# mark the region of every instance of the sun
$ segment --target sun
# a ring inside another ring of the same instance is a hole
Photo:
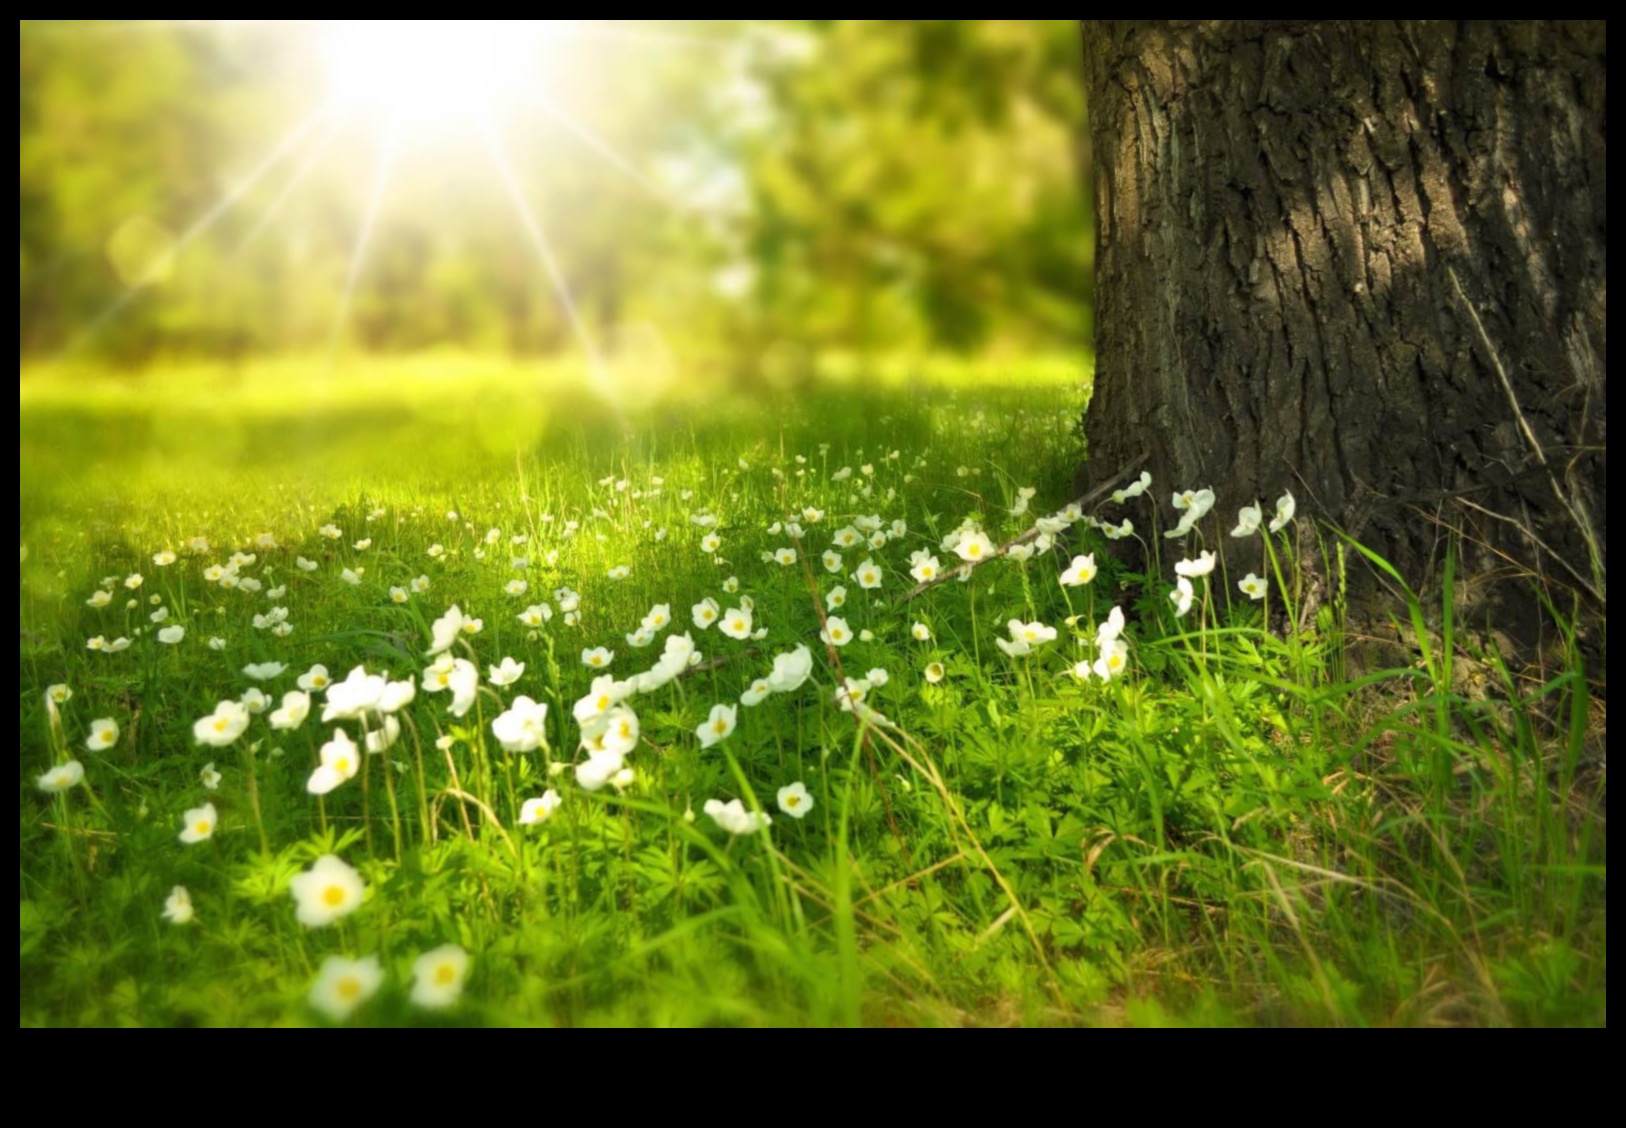
[[[544,41],[565,32],[573,21],[540,20],[329,20],[322,44],[332,106],[350,113],[375,115],[395,129],[416,129],[468,122],[472,118],[490,120],[535,74]]]

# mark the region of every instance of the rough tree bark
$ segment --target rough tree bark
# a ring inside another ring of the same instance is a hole
[[[1173,488],[1212,486],[1219,497],[1208,535],[1224,535],[1239,505],[1292,489],[1305,516],[1328,518],[1417,578],[1428,573],[1444,522],[1466,528],[1465,559],[1481,576],[1513,570],[1508,559],[1604,599],[1606,295],[1606,28],[1604,23],[1198,22],[1085,21],[1083,32],[1098,219],[1095,392],[1085,424],[1090,450],[1084,486],[1148,451],[1162,503]]]

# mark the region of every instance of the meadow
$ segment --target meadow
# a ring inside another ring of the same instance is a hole
[[[1391,623],[1350,623],[1337,589],[1307,609],[1304,557],[1384,571],[1298,499],[1204,496],[1203,483],[1120,481],[1122,496],[1072,504],[1088,375],[1074,365],[848,367],[797,387],[607,386],[578,372],[448,356],[362,362],[336,379],[318,361],[154,366],[142,371],[25,367],[20,384],[20,1020],[23,1025],[718,1025],[1605,1024],[1606,1015],[1604,700],[1566,607],[1552,607],[1552,645],[1534,657],[1500,652],[1481,624],[1456,622],[1450,551],[1430,595],[1393,590]],[[1239,575],[1244,546],[1266,565]]]

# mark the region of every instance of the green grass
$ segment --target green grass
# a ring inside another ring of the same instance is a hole
[[[517,1025],[1596,1024],[1606,1023],[1605,836],[1601,680],[1572,639],[1555,667],[1535,676],[1477,648],[1440,600],[1398,599],[1393,612],[1417,647],[1346,675],[1345,624],[1331,606],[1300,634],[1283,626],[1302,538],[1315,539],[1314,513],[1274,540],[1270,628],[1222,567],[1184,620],[1166,598],[1180,546],[1153,537],[1162,576],[1144,584],[1082,523],[1024,565],[1003,559],[902,605],[910,557],[972,516],[999,542],[1067,502],[1084,381],[1070,369],[944,370],[820,381],[792,393],[681,386],[612,409],[574,374],[447,357],[326,376],[320,365],[24,373],[20,389],[20,1017],[23,1025],[305,1024],[325,1021],[305,1000],[324,957],[377,955],[384,985],[348,1022]],[[288,671],[261,687],[277,699],[311,663],[422,678],[430,623],[454,601],[485,624],[456,648],[484,668],[512,655],[527,672],[454,719],[446,695],[417,692],[396,745],[319,802],[304,786],[333,724],[273,732],[262,713],[231,748],[195,746],[192,722],[250,687],[243,665],[278,660]],[[659,657],[624,638],[658,602],[693,636],[706,663],[665,688],[631,698],[643,726],[630,787],[587,792],[548,766],[578,759],[573,706],[592,680],[579,652],[607,645],[623,678]],[[809,579],[822,595],[842,581],[855,640],[838,652],[845,673],[889,672],[867,699],[893,726],[871,727],[838,707]],[[326,852],[341,855],[366,881],[364,904],[328,928],[297,924],[289,880]],[[694,728],[799,642],[813,648],[813,681],[740,712],[733,735],[703,751]],[[908,530],[873,553],[887,577],[874,593],[819,566],[833,531],[872,512]],[[414,958],[449,942],[472,956],[460,1003],[429,1013],[408,999]],[[691,628],[688,609],[734,575],[754,601],[761,642]],[[1069,674],[1113,604],[1126,611],[1129,673],[1107,684]],[[490,725],[519,693],[547,703],[549,751],[509,754]],[[791,541],[766,529],[808,505],[827,513],[806,529],[811,571],[760,559]],[[697,811],[736,797],[775,816],[767,831],[734,838]],[[515,614],[565,585],[581,593],[580,623],[554,619],[533,635]],[[1013,660],[994,645],[1013,616],[1057,627],[1059,639]],[[238,548],[258,557],[241,571],[281,597],[212,585],[203,574]],[[1163,482],[1121,509],[1143,533],[1171,526]],[[181,844],[182,813],[211,799],[221,818],[212,839]],[[69,756],[84,763],[85,784],[53,797],[34,780]],[[1227,555],[1238,498],[1222,498],[1199,532]],[[1073,551],[1095,551],[1102,572],[1086,589],[1056,582]],[[553,785],[564,801],[542,826],[519,826],[520,804]],[[775,806],[777,789],[800,779],[815,801],[801,821]],[[159,915],[173,885],[189,889],[197,918],[176,926]],[[147,619],[160,602],[186,638],[163,646]],[[690,514],[715,513],[723,549],[711,559]],[[121,725],[113,748],[85,750],[92,719]],[[290,609],[286,638],[251,624],[273,605]],[[74,690],[54,726],[43,695],[56,682]],[[397,605],[387,592],[422,574],[431,588]],[[135,639],[121,654],[86,650],[95,635]],[[1027,516],[1010,513],[1019,486],[1038,489]],[[212,792],[199,779],[209,761],[223,777]]]

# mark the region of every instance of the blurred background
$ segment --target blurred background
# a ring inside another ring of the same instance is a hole
[[[710,375],[738,382],[795,382],[824,365],[859,367],[943,356],[1004,361],[1082,355],[1088,346],[1092,236],[1077,24],[1071,21],[853,21],[22,21],[20,29],[20,352],[24,368],[79,364],[134,370],[165,364],[315,357],[337,367],[362,356],[447,353],[582,363],[668,381]]]

